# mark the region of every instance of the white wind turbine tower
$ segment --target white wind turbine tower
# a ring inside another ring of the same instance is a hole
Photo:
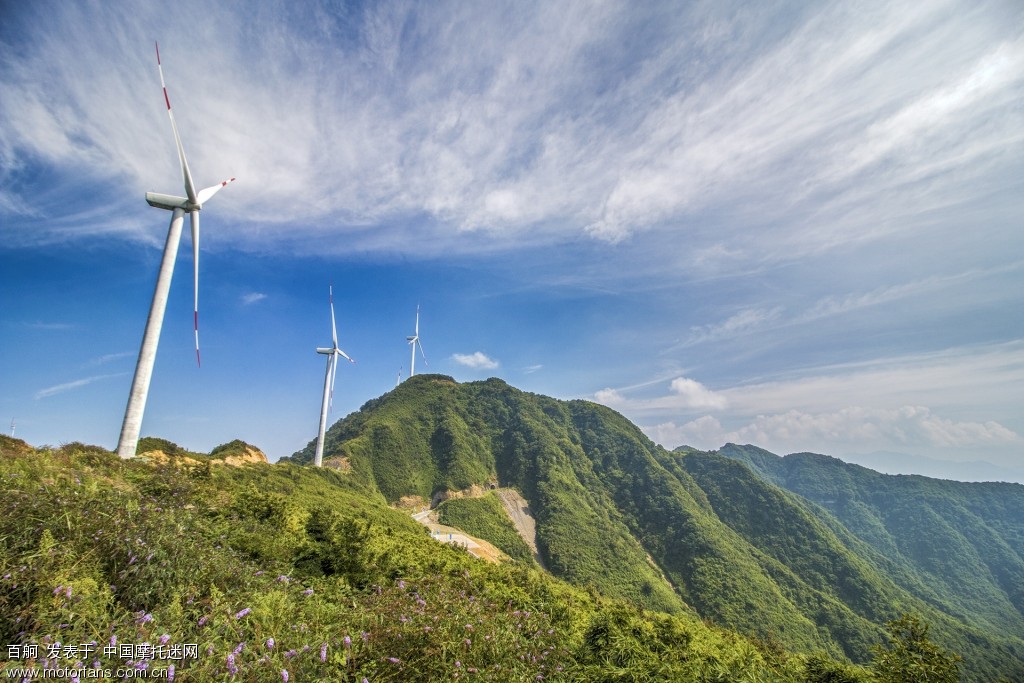
[[[198,337],[198,296],[199,212],[203,204],[234,179],[230,179],[197,192],[186,159],[183,147],[170,104],[157,45],[156,54],[162,89],[178,153],[184,183],[185,197],[148,192],[145,199],[151,206],[172,211],[169,230],[148,318],[145,329],[118,444],[118,455],[123,458],[130,458],[135,456],[153,368],[181,234],[184,214],[190,214],[194,272],[194,323],[197,363],[200,359]]]
[[[317,444],[314,459],[314,465],[318,467],[322,465],[325,432],[328,413],[332,404],[334,387],[336,375],[337,357],[341,356],[353,363],[356,362],[344,352],[338,346],[333,300],[333,288],[329,287],[332,325],[332,348],[316,348],[317,353],[329,356],[327,366],[321,410]]]
[[[411,347],[411,361],[409,378],[415,375],[415,357],[416,349],[418,346],[425,365],[427,365],[427,363],[419,336],[419,314],[420,308],[418,304],[416,314],[415,332],[413,336],[408,336],[407,341]]]

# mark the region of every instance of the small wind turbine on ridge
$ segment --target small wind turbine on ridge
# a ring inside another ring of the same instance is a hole
[[[428,365],[420,340],[419,333],[419,316],[420,308],[418,304],[416,314],[415,331],[413,336],[407,336],[407,341],[411,347],[411,361],[409,378],[415,375],[415,357],[416,349],[418,346],[423,359],[424,365]]]
[[[169,100],[157,43],[156,48],[157,64],[166,105],[179,158],[186,197],[150,192],[146,192],[146,200],[151,206],[172,211],[168,234],[139,354],[118,445],[118,455],[123,458],[130,458],[135,456],[152,373],[180,239],[184,214],[190,215],[194,273],[194,327],[197,365],[200,364],[198,333],[198,271],[200,226],[199,213],[204,203],[213,197],[217,192],[235,179],[231,178],[197,192],[195,187]]]
[[[333,286],[329,286],[332,327],[332,348],[317,348],[316,353],[328,355],[327,366],[321,410],[317,443],[314,459],[314,465],[320,467],[322,463],[327,416],[332,406],[338,356],[342,356],[354,364],[356,362],[339,348],[338,344],[334,309],[333,304]]]

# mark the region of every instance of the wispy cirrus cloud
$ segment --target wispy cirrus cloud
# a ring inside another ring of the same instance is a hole
[[[54,330],[54,331],[75,329],[75,325],[67,323],[35,321],[33,322],[26,322],[22,323],[22,326],[29,329],[40,330]]]
[[[107,364],[119,360],[132,357],[136,355],[136,352],[125,351],[127,352],[122,352],[107,354],[93,358],[86,362],[83,367],[94,367]]]
[[[251,248],[323,246],[322,234],[344,234],[337,249],[407,249],[411,219],[431,234],[416,249],[475,251],[589,236],[615,243],[639,234],[687,235],[694,264],[717,252],[750,259],[781,259],[876,237],[896,216],[921,215],[978,191],[992,178],[1003,178],[1024,145],[1024,116],[1016,106],[1024,86],[1024,40],[1011,29],[1020,13],[1001,3],[985,3],[974,12],[954,12],[945,0],[910,5],[878,5],[858,12],[841,3],[771,8],[651,5],[641,11],[616,1],[595,6],[560,3],[523,12],[509,4],[412,6],[402,1],[375,3],[341,16],[326,4],[301,11],[309,22],[205,7],[211,26],[241,26],[247,30],[212,35],[187,52],[166,46],[165,72],[193,169],[212,181],[235,174],[240,180],[217,201],[223,236]],[[23,53],[0,73],[9,106],[0,106],[3,172],[16,178],[29,163],[87,170],[96,182],[124,177],[135,189],[180,185],[173,145],[153,148],[154,133],[168,132],[151,53],[129,37],[146,34],[151,22],[183,28],[191,11],[169,19],[153,6],[126,15],[110,9],[72,7],[55,14],[30,44],[9,46]],[[97,22],[116,27],[124,39],[98,45],[88,38]],[[737,219],[712,231],[692,217],[711,211]],[[40,22],[34,9],[13,14],[14,24]],[[24,202],[7,182],[2,207]],[[105,231],[106,212],[79,232]],[[240,36],[260,35],[259,47]]]
[[[74,390],[102,380],[126,375],[128,373],[113,373],[88,377],[49,387],[37,391],[34,396],[37,400]]]

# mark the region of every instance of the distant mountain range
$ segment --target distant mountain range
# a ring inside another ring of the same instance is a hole
[[[562,401],[520,391],[497,379],[460,384],[441,375],[418,375],[338,422],[326,433],[325,464],[342,472],[350,483],[395,503],[434,505],[454,491],[514,488],[527,500],[536,522],[536,547],[547,571],[569,582],[655,610],[700,617],[794,651],[822,652],[863,663],[871,659],[871,646],[881,641],[884,622],[908,611],[930,622],[935,640],[965,658],[965,681],[1024,680],[1024,485],[976,484],[882,474],[823,455],[799,454],[783,458],[752,446],[728,445],[717,452],[668,451],[650,441],[636,426],[609,408],[586,401]],[[511,546],[506,529],[485,510],[501,510],[499,505],[478,506],[489,522],[470,532],[499,546]],[[314,441],[287,460],[302,464],[313,461]],[[533,561],[519,548],[520,562]]]
[[[844,458],[847,462],[853,462],[885,474],[917,474],[930,477],[968,482],[1003,482],[1024,483],[1024,469],[1004,467],[980,460],[968,461],[952,461],[905,453],[885,451],[876,451],[871,453],[851,454]]]

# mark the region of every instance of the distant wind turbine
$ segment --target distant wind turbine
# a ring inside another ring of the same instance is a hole
[[[15,434],[15,420],[16,419],[12,418],[10,429],[10,436],[13,438]]]
[[[426,358],[421,344],[419,334],[419,314],[420,308],[418,304],[416,314],[415,332],[413,336],[408,336],[407,341],[411,347],[411,354],[410,377],[414,376],[415,372],[415,355],[416,349],[418,346],[425,366],[427,364]]]
[[[145,329],[118,444],[118,455],[123,458],[130,458],[135,456],[153,368],[181,234],[184,214],[190,214],[194,272],[194,323],[197,366],[200,362],[198,332],[198,268],[200,224],[199,213],[204,203],[235,178],[230,179],[197,192],[191,174],[169,100],[157,43],[156,54],[162,89],[178,153],[186,197],[147,192],[146,200],[151,206],[172,211],[169,230],[148,318]]]
[[[396,387],[401,383],[402,373],[403,369],[401,365],[398,371],[396,382]]]
[[[332,325],[332,348],[317,348],[316,353],[328,355],[327,366],[321,410],[317,444],[314,459],[314,465],[318,467],[322,465],[325,432],[328,413],[332,405],[336,373],[337,357],[341,356],[353,363],[356,362],[339,348],[338,344],[333,301],[333,285],[329,288]]]

